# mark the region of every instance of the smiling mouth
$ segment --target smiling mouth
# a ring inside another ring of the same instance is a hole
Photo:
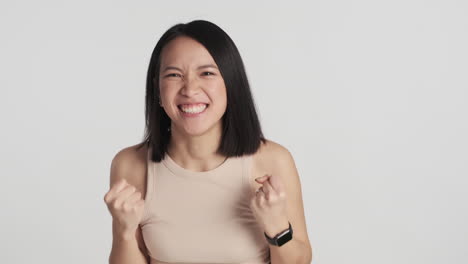
[[[209,106],[209,104],[199,103],[201,104],[189,105],[179,105],[177,106],[182,113],[187,114],[198,114],[204,112]]]

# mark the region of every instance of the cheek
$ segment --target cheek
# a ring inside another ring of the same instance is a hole
[[[227,96],[226,89],[224,85],[225,84],[216,84],[218,85],[214,85],[208,88],[208,91],[212,101],[218,104],[225,104],[227,100]]]
[[[161,99],[165,99],[163,100],[169,99],[173,97],[174,97],[173,90],[174,92],[174,89],[170,89],[170,87],[166,85],[162,85],[161,87],[160,85],[160,95]]]

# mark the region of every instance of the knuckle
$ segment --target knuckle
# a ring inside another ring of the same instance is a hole
[[[132,211],[132,207],[125,203],[124,203],[123,207],[123,211],[127,213],[131,211]]]
[[[119,204],[118,200],[113,200],[115,201],[111,202],[111,207],[114,209],[118,209],[119,208]]]

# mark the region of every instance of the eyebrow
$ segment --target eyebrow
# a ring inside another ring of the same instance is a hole
[[[212,64],[205,64],[207,65],[202,65],[196,68],[199,70],[199,69],[208,68],[213,68],[218,69],[218,67],[216,65]],[[171,69],[182,71],[180,68],[173,66],[166,66],[163,71],[164,72]]]

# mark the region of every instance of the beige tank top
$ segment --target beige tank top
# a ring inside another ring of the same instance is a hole
[[[148,167],[145,206],[142,219],[140,223],[144,241],[151,259],[151,264],[224,264],[228,263],[245,264],[270,264],[270,253],[268,244],[264,236],[263,231],[257,222],[250,208],[249,203],[254,191],[249,182],[252,155],[247,155],[240,157],[230,157],[215,169],[203,172],[194,172],[181,167],[168,155],[160,162],[155,162],[150,159],[151,148],[147,154]]]

